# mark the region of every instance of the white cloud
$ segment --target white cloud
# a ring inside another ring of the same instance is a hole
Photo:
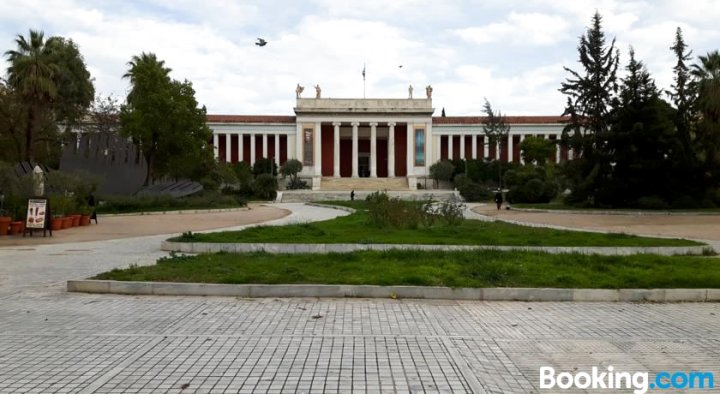
[[[292,114],[295,83],[310,87],[320,83],[324,97],[361,97],[363,92],[362,67],[367,64],[367,97],[406,97],[408,84],[413,84],[417,95],[426,84],[433,84],[436,108],[446,107],[448,115],[480,114],[483,96],[491,100],[493,106],[510,115],[533,114],[559,114],[565,101],[557,90],[566,76],[561,65],[577,68],[577,38],[584,33],[596,9],[603,15],[603,27],[609,39],[616,37],[626,63],[628,45],[634,45],[638,58],[644,61],[662,89],[671,84],[672,53],[668,49],[674,38],[675,26],[683,26],[686,40],[697,56],[717,48],[720,37],[720,3],[704,0],[697,2],[675,1],[563,0],[489,1],[455,0],[446,2],[369,0],[364,2],[318,0],[310,3],[215,0],[201,2],[154,0],[145,3],[66,0],[5,0],[0,3],[0,51],[12,48],[15,34],[27,34],[28,28],[43,29],[47,35],[62,35],[76,40],[96,81],[96,91],[125,97],[128,82],[121,78],[131,57],[144,51],[156,53],[172,70],[173,78],[192,80],[200,103],[206,104],[210,113],[260,114]],[[269,44],[262,49],[253,44],[257,36],[268,38]]]
[[[518,13],[512,12],[504,22],[494,23],[479,27],[472,27],[455,30],[455,34],[467,41],[475,44],[498,43],[508,43],[526,45],[552,45],[567,38],[568,23],[558,16],[536,13]]]

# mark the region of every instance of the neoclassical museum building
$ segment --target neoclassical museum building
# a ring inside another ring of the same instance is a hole
[[[272,158],[279,166],[289,159],[299,159],[304,165],[301,175],[316,190],[343,190],[367,182],[407,190],[414,190],[419,179],[429,176],[429,167],[439,160],[459,158],[472,159],[499,159],[504,162],[521,161],[520,143],[527,135],[538,136],[558,141],[562,132],[564,118],[557,116],[509,116],[510,133],[506,142],[495,144],[489,142],[483,131],[484,118],[479,116],[457,116],[443,117],[433,116],[434,110],[430,92],[426,98],[390,99],[363,99],[303,98],[297,96],[294,116],[243,115],[208,115],[208,124],[213,132],[213,144],[216,157],[221,161],[232,163],[243,161],[251,165],[259,158]],[[558,145],[553,160],[558,162],[572,158],[572,154]]]

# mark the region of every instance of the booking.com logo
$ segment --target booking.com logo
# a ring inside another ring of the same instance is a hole
[[[591,372],[563,372],[556,374],[555,368],[544,366],[540,368],[540,389],[551,389],[555,388],[564,389],[576,388],[581,389],[607,389],[611,390],[624,389],[634,389],[633,394],[645,394],[648,390],[685,389],[714,389],[714,376],[712,372],[702,371],[693,371],[689,372],[677,371],[673,372],[663,371],[657,373],[651,382],[648,372],[637,372],[615,371],[613,366],[608,366],[606,370],[602,372],[596,367],[592,367]]]

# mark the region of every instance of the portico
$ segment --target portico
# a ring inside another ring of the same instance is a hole
[[[303,175],[313,178],[313,188],[320,188],[322,177],[345,178],[387,178],[406,177],[411,190],[415,184],[414,178],[428,174],[429,163],[426,157],[431,148],[427,146],[427,135],[431,132],[433,107],[430,99],[298,99],[295,109],[297,133],[301,138],[296,146],[296,154],[304,164]]]

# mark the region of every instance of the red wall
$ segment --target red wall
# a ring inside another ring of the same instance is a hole
[[[440,137],[440,160],[447,160],[448,158],[448,136],[444,135],[443,135],[441,136]]]
[[[377,142],[376,162],[377,164],[377,177],[388,177],[388,141],[378,139]]]
[[[330,124],[321,124],[321,151],[322,155],[321,170],[323,176],[333,176],[334,156],[334,127]]]
[[[287,135],[284,135],[284,134],[280,136],[280,165],[284,164],[287,160]]]
[[[395,128],[395,172],[396,176],[407,176],[407,171],[407,125],[402,123],[402,125],[398,124]]]
[[[351,177],[352,173],[352,139],[340,139],[340,173],[341,177]]]

